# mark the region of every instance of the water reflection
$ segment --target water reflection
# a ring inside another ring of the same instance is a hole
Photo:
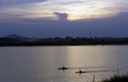
[[[95,76],[95,80],[98,81],[102,79],[110,76],[116,73],[117,73],[117,69],[121,74],[127,72],[127,66],[128,60],[127,62],[128,57],[127,52],[128,46],[54,46],[52,47],[46,46],[44,47],[1,47],[0,50],[0,81],[3,82],[72,82],[76,81],[77,82],[81,82],[92,81],[94,74]],[[58,70],[57,68],[63,66],[68,67],[69,69],[65,71]],[[78,71],[81,70],[84,72],[88,72],[89,73],[84,73],[80,75],[74,73]]]

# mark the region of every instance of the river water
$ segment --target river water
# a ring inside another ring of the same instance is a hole
[[[111,45],[107,46],[46,46],[26,47],[0,47],[0,82],[92,82],[93,79],[97,82],[109,77],[115,74],[124,74],[128,73],[128,46],[126,45],[119,45],[117,46]],[[58,70],[58,67],[63,67],[61,66],[65,66],[69,68],[68,70]],[[80,70],[84,71],[88,71],[90,72],[79,74],[74,73]]]

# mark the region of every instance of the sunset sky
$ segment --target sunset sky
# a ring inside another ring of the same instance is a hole
[[[61,37],[70,36],[75,37],[79,36],[82,37],[86,37],[90,36],[90,32],[95,38],[95,36],[100,37],[128,37],[128,5],[127,7],[128,1],[126,0],[0,0],[0,37],[5,36],[9,34],[16,34],[24,36],[33,37],[57,37],[55,36]]]

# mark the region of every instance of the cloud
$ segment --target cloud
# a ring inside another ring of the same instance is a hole
[[[14,33],[27,36],[45,37],[53,37],[57,36],[61,37],[70,36],[76,37],[77,36],[83,36],[85,37],[90,35],[90,31],[91,32],[93,37],[95,36],[100,37],[106,37],[104,36],[113,37],[127,37],[128,35],[128,31],[127,33],[128,27],[127,29],[128,23],[127,24],[128,18],[128,14],[126,11],[125,13],[121,13],[115,16],[116,17],[103,18],[86,20],[78,21],[60,21],[62,22],[58,21],[42,20],[43,19],[29,20],[25,19],[20,22],[25,22],[30,24],[17,23],[19,22],[1,24],[0,29],[0,36],[2,35],[6,35]],[[60,16],[60,13],[59,14]]]
[[[0,4],[14,4],[18,3],[16,4],[25,3],[29,3],[38,2],[42,2],[47,0],[0,0]]]
[[[117,1],[118,3],[119,1],[103,0],[70,0],[0,0],[1,2],[0,7],[0,13],[3,13],[7,15],[5,17],[10,19],[10,15],[15,18],[33,18],[37,19],[38,18],[57,18],[57,16],[59,20],[67,20],[67,18],[72,21],[73,20],[87,19],[91,18],[95,18],[108,17],[113,16],[119,12],[128,10],[126,6],[125,8],[120,5],[116,5]],[[26,4],[20,4],[22,3],[28,3]],[[120,2],[124,3],[124,1],[122,1]],[[7,5],[9,4],[14,4],[12,5]],[[20,13],[20,16],[17,16],[17,14],[19,15]],[[0,17],[3,17],[2,15],[0,15]],[[64,12],[65,13],[60,13],[60,12]],[[2,4],[3,6],[2,8],[1,6]],[[121,9],[118,8],[121,7]],[[4,3],[6,4],[3,4]]]
[[[113,1],[111,0],[0,0],[0,30],[0,34],[11,33],[25,33],[26,35],[30,34],[31,36],[39,34],[41,37],[41,35],[50,36],[59,36],[57,35],[64,36],[68,36],[66,35],[73,36],[85,36],[89,35],[90,31],[92,34],[92,36],[124,36],[128,35],[127,29],[128,23],[127,24],[128,18],[128,13],[122,13],[118,14],[119,12],[123,12],[128,10],[128,6],[127,5],[128,1],[122,0]],[[70,20],[79,20],[77,21],[67,21],[67,19]],[[58,21],[54,21],[57,19],[58,17]]]
[[[58,20],[67,20],[68,15],[69,14],[65,13],[54,12],[54,13],[58,18]]]

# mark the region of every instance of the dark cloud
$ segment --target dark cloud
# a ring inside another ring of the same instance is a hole
[[[70,36],[76,37],[77,36],[82,36],[86,37],[90,36],[90,32],[91,32],[93,37],[95,36],[100,37],[128,37],[128,22],[127,24],[128,18],[128,13],[121,13],[114,17],[105,18],[95,19],[85,20],[69,22],[71,21],[53,21],[49,20],[45,21],[40,19],[32,20],[23,20],[27,23],[28,21],[29,23],[34,22],[34,24],[24,24],[15,22],[11,23],[0,23],[0,36],[6,35],[14,33],[26,36],[46,37],[53,37],[57,36],[61,37]],[[63,14],[58,13],[58,16],[60,16],[60,19],[65,19],[67,18],[67,14],[66,16]],[[40,25],[39,23],[40,21]]]
[[[54,13],[58,18],[60,20],[67,20],[68,14],[64,13],[54,12]]]

